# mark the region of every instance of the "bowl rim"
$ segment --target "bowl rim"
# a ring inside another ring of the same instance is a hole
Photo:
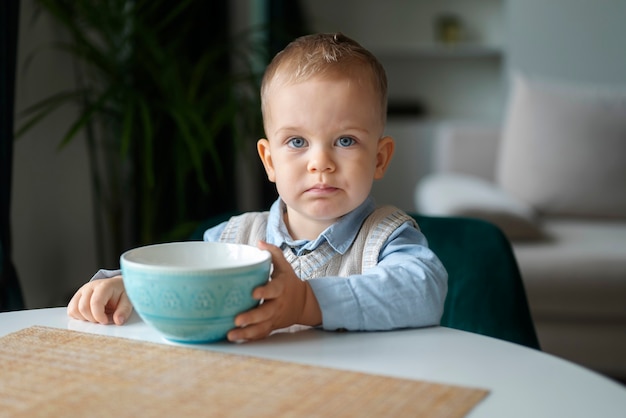
[[[156,270],[166,272],[208,272],[213,273],[234,272],[253,269],[257,268],[265,264],[271,264],[271,254],[270,252],[248,244],[232,243],[205,241],[181,241],[177,242],[170,242],[155,244],[151,244],[130,249],[124,252],[120,257],[120,266],[123,270],[128,268],[145,271],[152,271]],[[218,268],[205,268],[197,266],[192,267],[183,265],[146,264],[141,262],[134,261],[128,257],[134,253],[150,248],[170,246],[176,246],[179,245],[206,245],[246,247],[260,253],[261,258],[257,260],[251,261],[237,266]]]

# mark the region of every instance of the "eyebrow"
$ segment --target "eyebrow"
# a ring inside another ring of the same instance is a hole
[[[370,134],[370,131],[364,128],[355,126],[352,127],[350,126],[346,127],[343,127],[337,131],[341,132],[354,131],[358,131],[363,133],[366,134]],[[302,130],[303,129],[295,126],[285,126],[287,127],[282,127],[274,131],[274,134],[279,134],[283,132],[298,132]]]

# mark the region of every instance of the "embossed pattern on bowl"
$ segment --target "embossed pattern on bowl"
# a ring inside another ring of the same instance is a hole
[[[185,242],[142,247],[124,253],[120,260],[127,293],[135,309],[145,322],[157,329],[167,339],[182,342],[209,342],[224,339],[228,331],[234,327],[234,316],[255,306],[259,303],[250,296],[254,288],[266,282],[269,276],[271,260],[269,253],[245,245],[201,242]]]

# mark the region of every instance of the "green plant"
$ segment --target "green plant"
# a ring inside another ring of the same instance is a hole
[[[50,96],[28,108],[24,114],[24,122],[15,135],[21,135],[61,106],[70,103],[79,103],[80,112],[58,144],[63,148],[81,132],[86,134],[96,206],[100,211],[97,240],[101,243],[108,234],[113,258],[128,246],[185,238],[199,220],[210,214],[233,208],[233,168],[236,152],[246,138],[256,139],[260,132],[260,108],[258,100],[259,72],[254,70],[252,62],[266,59],[264,50],[253,39],[253,30],[234,37],[229,35],[226,1],[183,0],[176,2],[161,0],[35,0],[49,14],[68,32],[67,41],[57,43],[53,46],[68,53],[76,62],[77,88]]]

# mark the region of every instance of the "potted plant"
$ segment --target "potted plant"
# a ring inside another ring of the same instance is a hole
[[[258,91],[261,73],[254,70],[253,62],[266,59],[264,50],[253,40],[252,31],[230,37],[226,19],[228,3],[185,0],[173,3],[162,0],[35,0],[39,5],[67,30],[69,40],[53,45],[69,54],[76,62],[77,88],[47,97],[26,110],[17,137],[67,103],[79,103],[80,111],[59,143],[61,147],[74,139],[79,132],[85,132],[91,166],[92,183],[98,211],[97,226],[101,262],[114,261],[125,248],[161,241],[186,238],[198,221],[209,215],[234,208],[233,168],[237,151],[246,139],[256,139],[261,131]]]

